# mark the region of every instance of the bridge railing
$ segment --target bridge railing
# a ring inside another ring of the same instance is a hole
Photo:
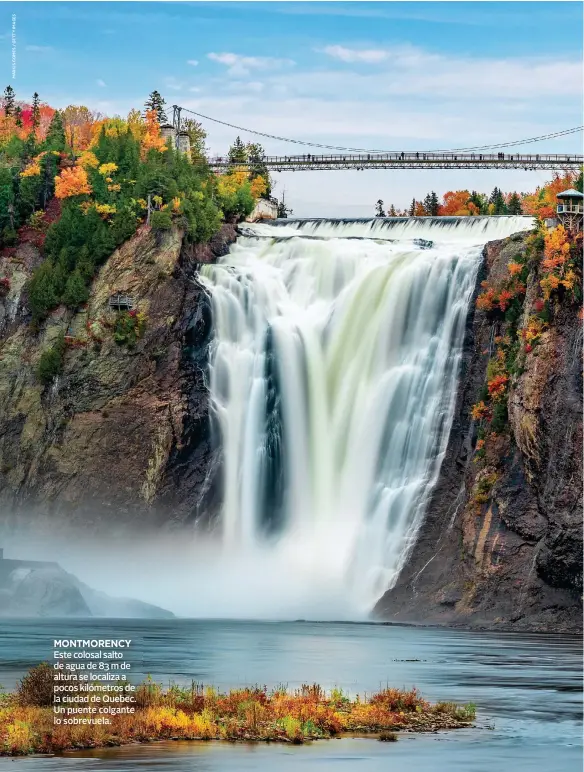
[[[548,163],[572,165],[582,164],[584,160],[583,156],[576,154],[531,154],[509,153],[486,154],[482,153],[461,153],[397,152],[378,154],[338,154],[322,155],[312,154],[277,156],[265,156],[264,161],[265,165],[309,164],[334,164],[351,163],[358,164],[365,163],[369,164],[393,162],[423,162],[430,163],[434,162],[493,163],[501,162],[528,163]],[[231,162],[225,157],[216,157],[208,160],[211,165],[232,166],[242,166],[246,163]]]

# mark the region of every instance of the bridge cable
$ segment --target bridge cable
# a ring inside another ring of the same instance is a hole
[[[186,108],[181,109],[187,112],[204,119],[244,132],[280,141],[317,148],[347,152],[355,152],[375,154],[395,153],[400,151],[372,150],[360,148],[351,148],[328,145],[288,138],[258,131],[235,125],[197,112]],[[515,146],[532,143],[564,136],[582,131],[584,126],[579,126],[568,129],[527,139],[496,144],[454,149],[426,150],[422,152],[430,153],[447,153],[484,150]]]

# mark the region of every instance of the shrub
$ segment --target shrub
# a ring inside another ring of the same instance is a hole
[[[145,315],[132,310],[118,313],[114,326],[114,341],[120,345],[134,346],[143,333],[145,326]]]
[[[53,381],[54,378],[62,372],[63,368],[63,360],[65,349],[64,333],[61,333],[53,345],[42,353],[37,368],[37,376],[42,383],[46,385]]]
[[[154,231],[166,231],[171,229],[172,225],[172,218],[170,212],[166,211],[155,211],[151,213],[150,224]]]
[[[47,707],[53,705],[53,689],[54,683],[52,666],[47,662],[43,662],[38,665],[30,669],[26,675],[21,679],[18,685],[16,695],[19,704],[25,706],[30,706]]]

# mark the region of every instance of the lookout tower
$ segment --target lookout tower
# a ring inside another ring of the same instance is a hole
[[[175,142],[176,134],[174,126],[170,124],[163,124],[160,128],[161,136],[165,142],[170,138],[172,143],[174,146]]]
[[[574,233],[581,231],[583,226],[584,206],[584,194],[574,189],[568,189],[568,190],[558,193],[556,197],[558,201],[557,206],[557,215],[560,222],[566,229]]]
[[[183,154],[189,156],[190,152],[190,138],[188,132],[184,131],[180,131],[177,135],[176,142],[176,146],[178,151]]]

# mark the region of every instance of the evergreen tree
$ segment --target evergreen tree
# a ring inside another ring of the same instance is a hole
[[[66,145],[65,132],[61,113],[57,110],[52,117],[43,146],[43,150],[52,150],[60,152],[64,152]]]
[[[488,202],[485,195],[479,193],[475,191],[472,191],[468,202],[473,204],[477,207],[479,214],[488,214]]]
[[[237,164],[244,164],[248,161],[247,153],[247,149],[242,141],[239,136],[238,136],[233,144],[229,149],[228,154],[228,158],[230,163]]]
[[[18,128],[22,128],[23,125],[22,120],[22,108],[18,105],[17,105],[14,110],[15,123]]]
[[[158,122],[161,125],[169,120],[168,119],[165,110],[165,106],[166,102],[157,90],[154,90],[149,96],[145,103],[145,107],[146,111],[150,111],[155,110],[157,114]]]
[[[32,124],[33,132],[37,132],[36,131],[40,125],[40,101],[39,96],[37,92],[33,93],[32,112]]]
[[[574,186],[576,190],[580,192],[584,192],[583,187],[584,189],[584,175],[582,170],[581,170],[576,181]]]
[[[424,198],[423,206],[428,216],[437,216],[439,211],[439,202],[437,194],[433,191]]]
[[[70,308],[75,309],[80,305],[88,300],[89,294],[88,289],[83,279],[79,270],[75,270],[67,280],[64,292],[60,300]]]
[[[379,199],[376,203],[376,207],[375,209],[376,213],[375,216],[378,217],[386,217],[386,214],[384,210],[384,204],[383,200]]]
[[[9,84],[4,91],[4,112],[6,117],[9,117],[14,114],[15,104],[15,93],[13,88]]]
[[[416,206],[416,202],[415,198],[414,198],[409,208],[408,213],[409,216],[412,217],[415,215]]]
[[[395,208],[393,204],[392,204],[389,209],[387,213],[387,216],[391,217],[395,217],[398,216]]]
[[[497,215],[502,215],[507,213],[507,208],[504,197],[501,190],[495,186],[489,198],[489,202],[492,206],[492,214]]]
[[[508,213],[511,215],[522,215],[522,210],[521,201],[517,193],[513,192],[510,197],[507,205]]]
[[[41,321],[58,302],[58,298],[56,294],[53,282],[53,266],[49,260],[45,260],[35,271],[29,282],[28,289],[28,293],[29,303],[34,321]]]
[[[287,218],[289,214],[293,213],[292,209],[286,206],[284,196],[282,198],[278,203],[277,218]]]

